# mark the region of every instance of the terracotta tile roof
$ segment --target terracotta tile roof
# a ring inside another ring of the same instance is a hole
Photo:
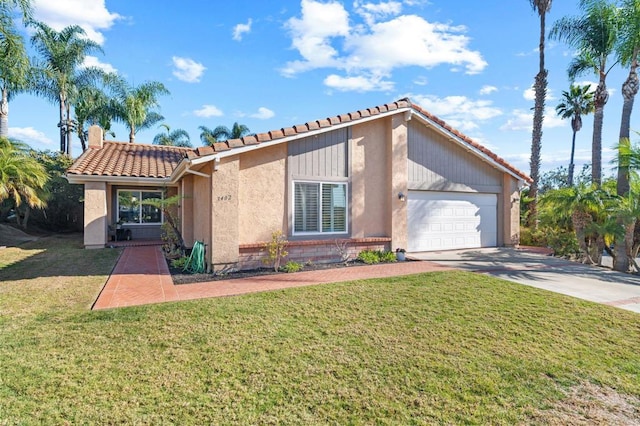
[[[168,178],[180,162],[193,149],[185,148],[142,144],[136,143],[104,141],[102,149],[89,148],[79,157],[67,171],[68,174],[75,175],[98,176],[115,176],[149,178]]]
[[[404,108],[410,108],[424,116],[440,127],[481,152],[525,181],[530,183],[532,181],[530,177],[485,147],[450,126],[445,122],[417,105],[411,103],[407,97],[394,102],[362,110],[339,115],[275,130],[215,144],[214,147],[200,147],[194,149],[195,157],[209,155],[240,147],[274,141],[287,137],[302,135],[310,131],[326,128],[340,124],[351,122],[355,123],[359,120]],[[191,152],[188,157],[193,158],[194,156]]]

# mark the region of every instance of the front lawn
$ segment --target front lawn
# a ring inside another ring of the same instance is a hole
[[[51,238],[0,251],[0,424],[111,424],[115,423],[242,424],[272,423],[283,424],[428,424],[607,423],[640,421],[640,315],[582,301],[472,273],[449,272],[317,286],[241,296],[92,312],[88,311],[118,256],[118,250],[82,250],[76,240]]]

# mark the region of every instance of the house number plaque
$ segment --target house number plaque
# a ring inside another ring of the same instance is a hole
[[[231,200],[231,196],[229,193],[228,195],[224,195],[220,196],[217,197],[217,201],[229,201]]]

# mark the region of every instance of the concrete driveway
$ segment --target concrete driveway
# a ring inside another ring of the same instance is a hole
[[[513,248],[488,248],[452,251],[411,253],[407,256],[418,259],[425,260],[454,268],[487,274],[507,280],[591,301],[614,306],[640,313],[640,276],[618,273],[605,268],[591,266]]]

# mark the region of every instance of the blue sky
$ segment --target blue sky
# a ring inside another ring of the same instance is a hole
[[[36,18],[58,29],[71,24],[80,24],[90,37],[101,44],[104,52],[88,59],[88,63],[116,72],[135,85],[152,79],[164,83],[172,95],[162,97],[160,111],[168,125],[188,131],[194,146],[200,145],[198,126],[232,125],[236,120],[258,133],[386,103],[406,96],[523,170],[529,172],[533,94],[530,88],[538,67],[538,18],[526,0],[453,1],[447,0],[337,1],[318,0],[250,1],[189,0],[148,2],[125,0],[34,0]],[[542,169],[549,170],[569,162],[571,131],[569,122],[558,120],[553,110],[569,83],[565,71],[573,53],[566,45],[549,42],[546,53],[549,73],[549,93],[542,148]],[[34,149],[57,149],[57,106],[29,95],[19,95],[10,103],[10,135],[28,142]],[[611,174],[610,149],[617,139],[622,101],[619,91],[627,73],[616,68],[607,79],[612,94],[606,108],[603,139],[605,174]],[[578,164],[590,161],[592,119],[588,117],[578,137],[576,158]],[[562,16],[578,14],[577,0],[555,1],[547,21],[549,27]],[[161,128],[138,132],[137,142],[149,144]],[[123,126],[115,125],[116,140],[127,141],[127,133]],[[594,82],[596,77],[586,74],[578,82]],[[73,154],[80,154],[80,144],[74,137]],[[631,129],[637,129],[638,121],[634,113]]]

